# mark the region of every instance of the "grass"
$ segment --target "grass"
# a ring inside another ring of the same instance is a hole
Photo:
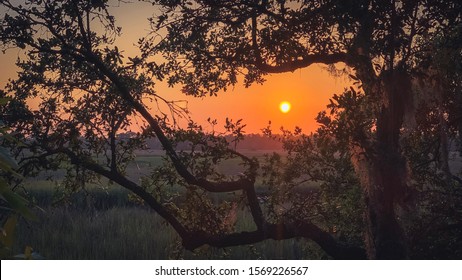
[[[59,195],[51,182],[45,180],[46,174],[26,183],[26,188],[33,199],[44,211],[38,211],[39,222],[28,222],[22,221],[17,228],[17,239],[15,243],[14,251],[19,253],[23,251],[26,246],[30,246],[37,252],[48,259],[286,259],[325,258],[317,246],[309,241],[293,239],[282,241],[275,241],[269,240],[252,245],[221,249],[204,246],[192,252],[186,251],[181,247],[180,240],[175,231],[160,217],[154,212],[147,208],[135,204],[128,199],[128,191],[116,185],[109,186],[105,181],[99,185],[91,185],[86,188],[87,192],[80,192],[74,195],[70,203],[53,206],[53,202]],[[144,154],[137,157],[135,162],[128,165],[127,173],[132,180],[137,180],[151,167],[161,164],[161,156],[157,154]],[[240,211],[236,228],[253,228],[253,220],[247,212]],[[237,161],[231,160],[218,167],[229,175],[234,175],[241,171]],[[63,176],[63,172],[56,172],[57,184]]]
[[[18,232],[19,241],[17,245],[19,249],[30,244],[35,250],[48,259],[164,259],[168,251],[167,247],[174,242],[174,235],[169,233],[168,228],[162,224],[162,220],[146,210],[134,208],[124,208],[120,207],[89,214],[81,211],[58,208],[49,208],[45,213],[41,215],[39,223],[30,225],[22,224]]]
[[[301,239],[293,239],[282,241],[267,240],[253,245],[220,249],[204,246],[192,252],[186,251],[181,247],[181,241],[175,231],[160,217],[156,213],[129,200],[129,193],[126,189],[103,180],[100,183],[86,186],[87,193],[77,192],[68,203],[53,206],[52,202],[61,195],[52,182],[45,180],[47,176],[53,175],[59,184],[64,175],[61,170],[50,174],[44,174],[26,183],[25,187],[34,200],[44,211],[38,211],[39,222],[29,222],[21,221],[17,229],[17,238],[13,251],[19,253],[23,252],[26,246],[31,246],[37,252],[48,259],[322,259],[327,257],[315,243]],[[161,164],[161,155],[157,153],[145,153],[137,156],[136,161],[128,165],[127,170],[128,177],[136,181],[152,167]],[[217,168],[228,175],[235,175],[243,171],[237,160],[233,159],[220,164]],[[249,230],[255,226],[248,212],[239,211],[236,227],[239,230]],[[460,157],[454,154],[451,160],[451,168],[458,170],[462,168]],[[212,194],[214,202],[229,198],[226,194]],[[317,188],[317,183],[309,182],[298,191]],[[454,237],[444,237],[440,243],[444,245]],[[432,238],[428,241],[422,248],[434,243]],[[257,187],[257,192],[267,192],[261,187]],[[255,153],[251,156],[262,157],[262,154]],[[447,250],[453,250],[449,245]],[[433,256],[421,255],[429,258]]]
[[[48,259],[293,259],[316,258],[322,257],[315,245],[304,240],[266,241],[250,246],[242,246],[224,249],[220,249],[204,246],[193,252],[183,250],[176,232],[169,226],[155,213],[145,208],[137,206],[125,207],[114,207],[104,210],[89,211],[64,206],[56,207],[49,206],[44,212],[39,213],[39,222],[33,223],[21,223],[18,228],[15,252],[21,252],[25,246],[30,246],[41,255]],[[248,228],[251,223],[251,218],[244,213],[240,213],[239,226]]]

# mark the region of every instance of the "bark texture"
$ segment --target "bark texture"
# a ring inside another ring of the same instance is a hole
[[[352,141],[351,151],[353,164],[362,186],[364,193],[366,208],[365,219],[367,227],[365,231],[366,251],[370,259],[407,259],[406,238],[396,212],[396,206],[403,203],[404,197],[407,190],[407,167],[406,160],[402,153],[399,142],[401,129],[407,106],[411,106],[411,79],[407,74],[399,71],[389,73],[382,79],[383,83],[374,89],[380,91],[373,94],[381,95],[376,127],[376,138],[360,141]]]

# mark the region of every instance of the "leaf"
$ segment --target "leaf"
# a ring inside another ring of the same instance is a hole
[[[14,171],[12,167],[8,164],[4,162],[4,161],[0,159],[0,169],[10,173],[16,177],[20,178],[21,176],[22,178],[21,174],[18,173]]]
[[[11,215],[7,220],[4,225],[3,228],[3,234],[0,235],[0,242],[6,247],[11,248],[13,244],[14,240],[14,233],[18,220],[18,216],[16,215]]]
[[[29,202],[28,201],[28,200],[19,195],[10,189],[10,188],[5,180],[1,179],[0,180],[0,194],[7,202],[12,209],[26,218],[33,221],[37,220],[37,218],[33,213],[27,206]]]
[[[10,156],[9,152],[5,148],[0,146],[0,163],[2,163],[10,167],[11,170],[11,168],[15,169],[19,167],[18,166],[15,160]],[[3,169],[6,171],[8,170]],[[1,165],[0,167],[1,169]]]

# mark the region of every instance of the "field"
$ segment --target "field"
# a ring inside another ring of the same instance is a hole
[[[41,210],[37,210],[39,222],[30,222],[22,221],[17,230],[17,238],[14,250],[19,253],[28,245],[46,259],[283,259],[326,258],[314,243],[295,239],[283,241],[266,241],[254,245],[220,249],[204,246],[193,252],[182,249],[178,235],[156,213],[129,200],[128,192],[117,185],[110,185],[105,182],[87,187],[87,193],[80,192],[73,196],[72,203],[55,203],[60,194],[55,185],[60,183],[63,172],[55,172],[56,183],[45,180],[49,174],[44,174],[37,178],[26,182],[25,187]],[[131,179],[136,180],[151,166],[160,165],[161,157],[159,152],[139,154],[135,161],[127,167],[128,174]],[[239,211],[237,228],[250,228],[252,222],[246,211]],[[241,171],[236,161],[230,161],[219,167],[228,174],[236,174]],[[254,152],[253,156],[262,156],[262,152]]]
[[[39,207],[35,209],[39,218],[37,222],[20,221],[17,231],[14,252],[21,253],[27,245],[46,259],[322,259],[329,258],[314,243],[303,239],[293,239],[282,241],[269,240],[252,245],[220,249],[204,246],[192,252],[183,249],[179,238],[175,231],[160,218],[155,212],[130,200],[128,191],[116,185],[103,180],[98,184],[86,186],[86,192],[81,191],[73,195],[71,200],[64,202],[58,202],[62,195],[59,185],[64,175],[61,170],[52,174],[42,174],[33,180],[26,181],[24,187]],[[161,152],[155,151],[147,153],[139,154],[134,162],[127,167],[127,176],[136,181],[152,167],[161,164]],[[247,211],[239,210],[236,229],[248,229],[253,227],[253,222]],[[229,175],[239,174],[242,170],[237,161],[231,160],[219,166],[220,170]],[[458,154],[452,152],[450,165],[452,172],[457,173],[462,169],[462,160]],[[261,158],[265,152],[254,152],[248,154]],[[316,184],[308,183],[302,188],[317,188]],[[266,192],[265,188],[257,185],[257,192]],[[216,195],[217,199],[226,199],[227,194]],[[54,182],[45,179],[51,175],[55,178]],[[443,237],[442,244],[448,243]],[[433,256],[421,255],[430,258]]]

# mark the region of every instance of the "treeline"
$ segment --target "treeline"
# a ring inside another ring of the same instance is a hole
[[[235,148],[239,150],[282,150],[282,143],[276,140],[260,134],[246,134],[244,139],[238,142],[236,146],[234,142],[232,142],[233,138],[232,136],[225,136],[226,140],[230,143],[230,147]],[[157,138],[151,138],[146,140],[146,149],[157,150],[161,150],[163,149],[161,144]],[[129,132],[129,133],[118,134],[118,140],[126,140],[134,136],[134,133]],[[180,143],[177,145],[177,149],[183,149],[187,150],[189,147],[189,143]]]
[[[243,140],[239,141],[235,147],[235,143],[231,141],[234,139],[232,136],[225,136],[225,138],[230,144],[231,148],[236,148],[239,150],[248,150],[252,151],[263,150],[269,150],[273,151],[283,150],[283,144],[279,141],[264,135],[258,134],[246,134]],[[157,150],[161,150],[163,149],[161,144],[157,138],[150,138],[146,140],[146,149]],[[448,146],[449,152],[459,152],[462,156],[462,150],[457,140],[453,138],[449,140]],[[132,132],[122,133],[117,136],[118,140],[126,140],[135,136],[137,134]],[[180,143],[176,146],[178,150],[186,150],[191,146],[186,142],[184,143]],[[276,134],[276,139],[278,138]]]

